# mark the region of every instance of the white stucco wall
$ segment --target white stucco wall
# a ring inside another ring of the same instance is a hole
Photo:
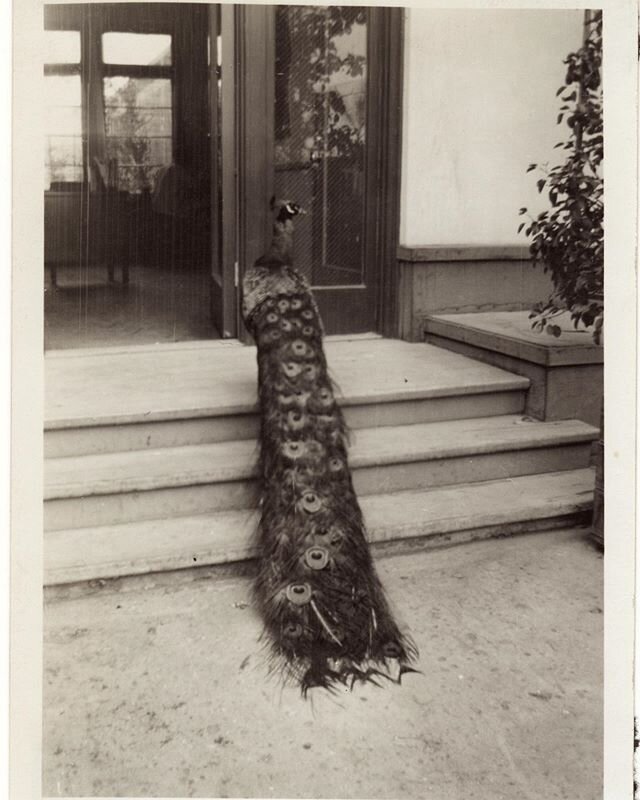
[[[525,236],[516,234],[520,206],[541,207],[533,173],[526,174],[527,164],[559,158],[553,146],[569,130],[556,125],[559,102],[554,93],[564,79],[563,58],[581,44],[583,12],[578,10],[454,10],[408,9],[406,13],[402,192],[400,242],[405,245],[526,244]]]

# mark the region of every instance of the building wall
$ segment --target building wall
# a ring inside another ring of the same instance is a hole
[[[403,162],[400,243],[404,245],[502,245],[527,244],[523,235],[517,236],[519,207],[543,208],[535,186],[535,173],[525,173],[529,162],[551,160],[563,151],[553,151],[553,145],[564,137],[566,129],[556,125],[558,102],[554,94],[564,77],[563,58],[581,45],[583,16],[582,10],[440,10],[411,8],[406,13]]]

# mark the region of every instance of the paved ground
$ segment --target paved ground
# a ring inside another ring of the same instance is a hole
[[[305,798],[428,798],[432,800],[556,800],[594,800],[601,796],[602,744],[602,558],[580,529],[471,544],[443,550],[381,558],[378,567],[399,615],[410,628],[420,648],[422,675],[407,675],[402,687],[362,688],[335,699],[320,695],[305,703],[297,693],[267,680],[256,641],[260,627],[248,601],[248,581],[241,577],[132,583],[86,596],[48,599],[45,617],[44,793],[51,796],[274,797]]]

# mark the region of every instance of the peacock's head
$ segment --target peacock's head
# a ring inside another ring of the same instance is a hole
[[[298,215],[303,215],[307,213],[299,204],[290,200],[277,199],[274,195],[271,199],[270,204],[271,209],[274,213],[277,220],[283,222],[292,218]]]

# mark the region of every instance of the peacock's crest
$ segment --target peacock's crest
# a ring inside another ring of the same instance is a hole
[[[292,219],[301,214],[306,214],[306,211],[296,202],[289,200],[279,199],[272,195],[270,202],[270,207],[277,221],[283,222],[289,219]]]

